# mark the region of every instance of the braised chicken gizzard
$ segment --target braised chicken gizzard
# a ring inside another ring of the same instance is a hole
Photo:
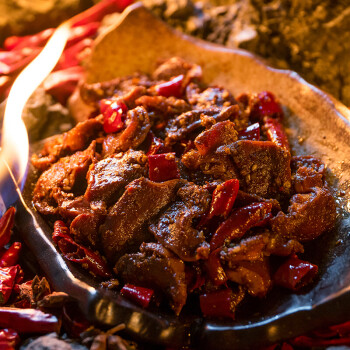
[[[119,279],[122,294],[144,307],[154,302],[166,301],[178,316],[190,293],[198,297],[203,317],[233,318],[236,308],[246,294],[263,298],[275,284],[296,291],[310,282],[317,273],[318,267],[297,257],[305,251],[302,243],[313,240],[333,227],[336,219],[335,201],[325,181],[325,165],[314,156],[292,155],[283,126],[283,110],[272,93],[264,92],[234,96],[223,87],[206,85],[201,82],[201,67],[175,57],[161,63],[151,76],[137,74],[100,83],[80,85],[80,95],[85,104],[95,111],[71,130],[50,140],[39,154],[33,156],[32,162],[42,173],[33,192],[33,203],[40,213],[55,218],[53,239],[65,258],[79,264],[99,279]],[[280,266],[271,266],[271,256],[280,256]]]

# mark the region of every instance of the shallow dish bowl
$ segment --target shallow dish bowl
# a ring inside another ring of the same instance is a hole
[[[87,273],[64,261],[51,242],[52,229],[31,205],[31,194],[37,175],[31,167],[23,194],[24,201],[18,205],[17,221],[23,238],[36,256],[55,289],[67,292],[79,301],[82,308],[91,320],[108,325],[125,323],[127,333],[140,340],[175,347],[189,345],[203,349],[250,349],[299,335],[316,328],[347,320],[350,306],[350,222],[349,218],[350,204],[350,112],[344,105],[307,83],[294,72],[272,69],[250,53],[240,50],[233,50],[192,38],[176,32],[155,17],[139,4],[135,4],[124,11],[116,25],[96,40],[87,74],[87,82],[103,81],[138,71],[148,73],[153,70],[157,61],[176,55],[202,66],[205,83],[223,85],[234,94],[267,90],[273,92],[287,109],[286,125],[292,148],[299,154],[310,154],[320,157],[328,166],[328,177],[336,195],[342,192],[342,196],[337,197],[339,208],[338,222],[335,231],[321,237],[309,245],[307,258],[320,266],[320,277],[309,289],[300,294],[295,294],[273,291],[265,300],[253,304],[252,309],[234,322],[214,322],[186,312],[178,318],[165,311],[143,310],[130,303],[119,295],[100,290],[96,281]],[[41,144],[32,145],[32,151],[37,151]]]

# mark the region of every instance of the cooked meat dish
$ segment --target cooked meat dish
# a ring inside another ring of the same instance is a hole
[[[325,165],[313,156],[293,155],[284,127],[284,111],[273,94],[266,91],[233,96],[225,87],[205,85],[201,80],[202,68],[178,57],[174,57],[160,63],[151,76],[140,73],[95,84],[83,83],[80,87],[80,98],[95,111],[72,129],[47,141],[40,153],[32,156],[32,163],[41,173],[33,193],[33,204],[40,213],[56,221],[52,238],[65,258],[78,264],[103,281],[119,279],[120,292],[145,308],[150,302],[167,304],[178,316],[190,295],[198,299],[203,317],[234,319],[235,311],[246,294],[263,299],[274,286],[297,290],[310,283],[317,273],[317,265],[297,257],[304,252],[304,243],[313,240],[332,229],[336,220],[336,204],[325,177]]]

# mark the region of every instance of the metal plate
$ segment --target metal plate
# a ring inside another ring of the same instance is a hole
[[[250,349],[299,335],[318,327],[348,320],[350,304],[350,221],[349,217],[350,205],[350,112],[345,106],[306,82],[293,72],[273,69],[267,66],[252,54],[239,50],[232,50],[185,36],[174,31],[138,4],[134,4],[122,14],[118,23],[96,41],[87,75],[88,82],[102,81],[138,71],[147,73],[153,70],[157,60],[177,55],[202,66],[205,83],[223,85],[234,93],[268,91],[273,92],[288,110],[286,124],[292,148],[297,154],[309,154],[320,157],[328,166],[328,178],[336,196],[341,190],[344,195],[336,197],[339,207],[337,226],[333,231],[308,244],[306,258],[320,265],[319,279],[308,289],[299,294],[288,293],[276,288],[264,300],[250,301],[238,313],[236,322],[214,322],[203,319],[189,308],[178,318],[164,311],[139,309],[118,295],[98,290],[98,283],[89,275],[63,260],[51,242],[52,227],[32,208],[31,201],[32,188],[37,176],[33,169],[29,168],[29,174],[23,194],[24,200],[19,206],[17,221],[25,241],[35,254],[55,289],[67,292],[78,300],[90,319],[109,325],[125,322],[127,334],[144,341],[176,347],[189,344],[202,349]]]

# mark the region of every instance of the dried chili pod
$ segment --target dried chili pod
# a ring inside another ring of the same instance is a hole
[[[230,212],[232,208],[238,193],[239,187],[239,181],[236,179],[230,179],[221,184],[219,184],[213,192],[211,206],[209,212],[209,219],[215,216],[222,216],[226,218]]]
[[[151,181],[161,182],[164,181],[179,178],[180,176],[175,157],[175,153],[172,152],[170,153],[157,154],[148,156],[149,168],[149,177]]]
[[[10,267],[6,267],[0,268],[0,305],[2,305],[6,303],[11,295],[16,280],[17,272],[18,271],[17,266],[12,266]]]
[[[235,319],[235,311],[236,307],[243,298],[244,296],[244,291],[240,288],[236,293],[230,289],[227,288],[222,290],[206,293],[200,296],[200,306],[203,316]]]
[[[4,348],[1,345],[3,343],[7,343],[11,346],[13,347],[19,344],[20,338],[17,332],[14,330],[10,328],[6,328],[4,329],[0,329],[0,350]]]
[[[6,50],[10,50],[23,48],[27,48],[40,47],[44,46],[55,30],[54,28],[50,28],[42,31],[38,33],[33,35],[23,36],[12,36],[7,38],[4,43],[4,47]]]
[[[90,249],[79,244],[77,244],[69,234],[69,230],[63,222],[58,220],[54,225],[53,240],[58,246],[64,257],[68,260],[79,264],[93,274],[101,277],[106,278],[111,277],[111,273],[110,269],[105,261],[99,254],[94,252]]]
[[[311,282],[316,275],[318,271],[318,266],[309,262],[300,260],[296,255],[292,255],[288,260],[279,267],[274,276],[274,280],[275,284],[279,285],[292,290],[296,291]]]
[[[0,248],[4,247],[10,240],[11,232],[14,222],[15,211],[16,211],[14,207],[10,207],[5,213],[0,220]]]
[[[178,76],[177,76],[166,82],[162,83],[159,84],[155,86],[155,89],[158,95],[162,96],[167,97],[173,96],[179,98],[182,96],[183,92],[184,75],[182,74]]]
[[[149,137],[148,135],[150,145],[146,154],[147,156],[157,154],[167,153],[171,152],[170,148],[166,146],[165,145],[163,140],[159,138],[155,137],[155,135],[151,132],[149,132]]]
[[[278,119],[273,118],[269,117],[265,117],[264,120],[264,126],[268,140],[273,142],[274,143],[278,146],[283,148],[289,151],[290,149],[289,142],[286,134],[282,125]]]
[[[246,140],[259,141],[260,139],[260,127],[259,123],[254,123],[246,128],[246,129],[239,131],[238,136],[239,139],[242,140]]]
[[[14,242],[10,247],[0,258],[0,267],[4,267],[13,266],[17,263],[21,249],[21,243],[19,242]]]
[[[261,225],[262,222],[265,223],[265,219],[271,212],[272,208],[272,204],[268,202],[256,202],[242,208],[240,208],[234,211],[227,220],[224,221],[218,228],[214,234],[210,242],[211,250],[214,250],[223,245],[226,239],[232,240],[241,238],[247,231],[253,227]]]
[[[291,343],[299,348],[299,347],[306,348],[315,348],[315,347],[319,348],[335,346],[340,345],[350,345],[350,337],[339,338],[331,339],[324,339],[316,338],[308,336],[299,336],[290,341]]]
[[[45,313],[39,310],[33,309],[23,309],[8,307],[0,307],[0,328],[6,328],[13,327],[13,325],[16,325],[16,331],[19,333],[41,333],[58,332],[60,327],[58,319],[53,315]]]
[[[227,277],[225,272],[221,264],[220,259],[220,253],[221,249],[216,249],[216,250],[212,252],[209,256],[208,260],[205,261],[204,265],[208,275],[211,281],[217,286],[224,285],[227,281]]]
[[[137,286],[129,284],[125,284],[123,288],[121,290],[121,294],[144,308],[148,307],[149,304],[154,293],[155,292],[151,289]]]
[[[254,96],[253,96],[250,102],[251,108],[250,117],[252,121],[261,121],[264,117],[269,116],[267,117],[283,118],[283,111],[281,107],[272,93],[267,91],[264,91]]]

